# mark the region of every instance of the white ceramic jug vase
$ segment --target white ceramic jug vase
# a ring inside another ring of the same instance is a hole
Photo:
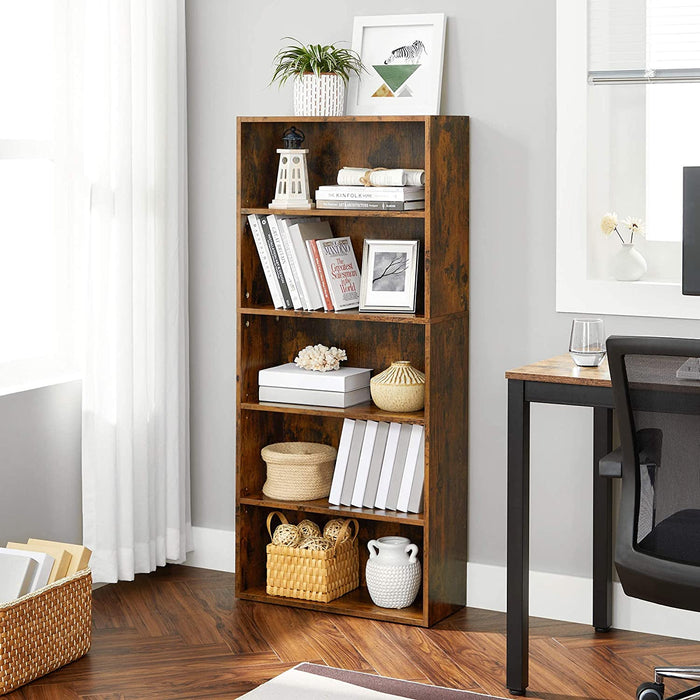
[[[366,567],[366,581],[370,597],[376,606],[398,609],[411,606],[418,592],[421,581],[421,565],[417,558],[418,547],[407,538],[398,536],[386,536],[368,542],[367,546],[370,554]]]

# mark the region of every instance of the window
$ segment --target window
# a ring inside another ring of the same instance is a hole
[[[0,83],[3,87],[3,99],[0,113],[0,329],[0,392],[42,383],[47,373],[63,372],[71,366],[73,337],[71,268],[72,246],[61,223],[64,199],[65,164],[61,157],[61,100],[57,98],[63,48],[57,26],[59,20],[56,0],[0,0]]]
[[[557,13],[557,311],[700,318],[700,301],[681,296],[682,165],[700,165],[700,141],[697,137],[697,115],[700,111],[700,82],[677,82],[679,75],[688,80],[688,65],[700,64],[696,34],[700,25],[700,0],[558,0]],[[640,282],[616,282],[610,273],[610,260],[619,247],[619,240],[602,236],[599,221],[607,210],[644,219],[647,235],[645,240],[634,239],[648,263],[648,272]],[[678,10],[698,16],[695,22],[678,22]]]

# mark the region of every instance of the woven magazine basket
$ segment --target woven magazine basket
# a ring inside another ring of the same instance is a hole
[[[338,598],[359,586],[359,557],[357,539],[359,524],[356,519],[346,519],[343,524],[333,548],[321,551],[294,548],[270,543],[266,546],[267,558],[267,594],[326,603]],[[276,515],[282,523],[288,523],[287,518],[277,510],[268,514],[267,523],[268,532],[272,538],[272,520]],[[352,526],[354,526],[353,536],[341,541]]]
[[[90,569],[86,569],[72,576],[58,581],[34,592],[0,606],[0,695],[6,694],[85,655],[91,646],[92,606],[92,581]]]
[[[287,501],[295,501],[314,500],[328,497],[330,490],[337,451],[334,447],[320,443],[302,442],[285,442],[272,444],[262,448],[261,455],[267,466],[267,478],[262,490],[267,497]]]

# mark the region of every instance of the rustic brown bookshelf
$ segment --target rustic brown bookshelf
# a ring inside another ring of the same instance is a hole
[[[239,117],[237,121],[237,340],[236,559],[236,593],[239,598],[428,627],[465,605],[467,548],[467,445],[469,185],[469,119],[461,116],[398,116],[394,117]],[[364,238],[420,240],[420,270],[416,314],[336,313],[275,310],[247,221],[249,213],[323,216],[328,219],[336,236],[350,236],[359,263]],[[293,503],[266,498],[262,493],[266,469],[259,450],[267,444],[291,439],[324,442],[337,446],[344,418],[419,423],[425,425],[425,505],[422,514],[330,505],[326,499]],[[258,402],[258,370],[291,361],[302,347],[318,343],[346,348],[350,366],[372,367],[378,372],[397,359],[407,359],[427,374],[425,410],[407,414],[385,412],[370,404],[341,409]],[[332,517],[354,517],[360,522],[360,588],[327,604],[270,596],[266,592],[266,516],[273,510],[282,510],[293,523],[307,515],[321,523]],[[321,184],[332,184],[341,165],[426,169],[426,210],[399,212],[337,210],[283,211],[266,208],[274,195],[277,170],[277,153],[283,132],[293,124],[305,131],[311,193]],[[422,587],[413,605],[400,611],[373,606],[363,582],[368,540],[386,535],[403,535],[418,545],[423,571]]]

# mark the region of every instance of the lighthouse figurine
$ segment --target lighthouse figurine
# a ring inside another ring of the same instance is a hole
[[[283,140],[284,148],[278,148],[277,152],[280,156],[274,200],[269,205],[270,209],[310,209],[314,207],[314,203],[309,197],[309,187],[306,155],[309,151],[300,147],[305,138],[303,133],[292,126],[283,133]]]

